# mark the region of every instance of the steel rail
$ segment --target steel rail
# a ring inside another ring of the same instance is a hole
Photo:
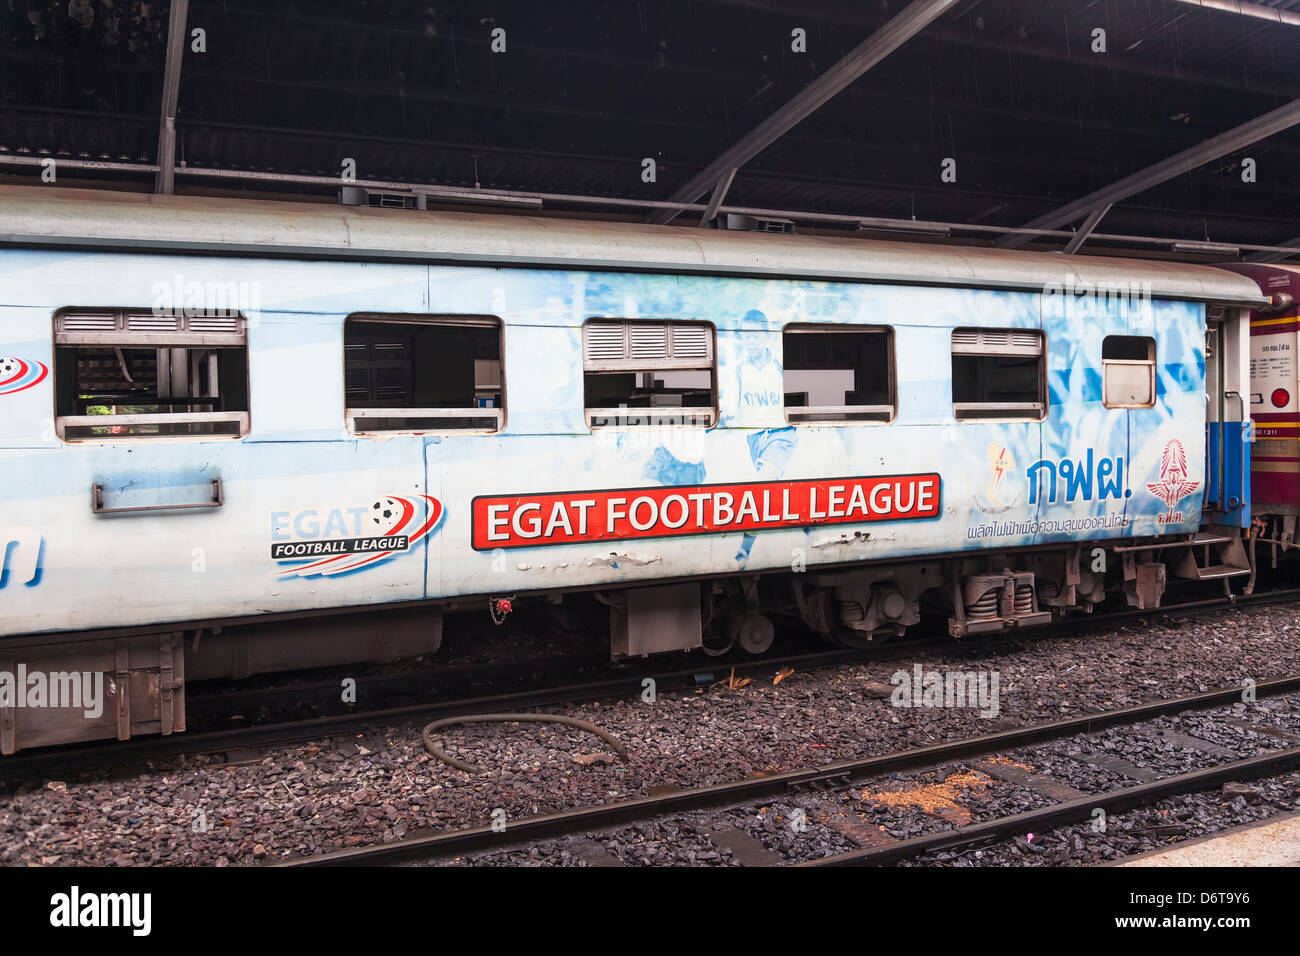
[[[757,675],[790,666],[812,669],[879,660],[883,651],[901,652],[905,644],[871,650],[838,650],[714,666],[708,664],[662,672],[639,669],[630,675],[579,684],[547,687],[487,696],[478,696],[337,715],[197,733],[81,744],[50,751],[37,751],[0,758],[0,783],[141,763],[184,756],[289,744],[357,731],[368,726],[389,726],[414,720],[577,703],[619,696],[640,695],[646,677],[654,679],[659,692],[683,689],[725,678],[733,668],[737,676]],[[953,644],[951,638],[935,638],[934,646]]]
[[[771,673],[788,666],[805,671],[828,667],[883,662],[936,651],[967,649],[990,650],[1000,642],[1020,640],[1021,636],[1046,640],[1096,632],[1127,621],[1156,617],[1178,619],[1239,606],[1267,606],[1300,599],[1300,588],[1229,598],[1215,598],[1155,609],[1128,609],[1099,616],[1077,616],[1044,628],[985,635],[977,644],[956,641],[945,634],[928,639],[904,641],[862,649],[843,649],[734,662],[703,662],[699,665],[660,672],[646,667],[628,675],[588,682],[418,704],[204,732],[84,743],[0,758],[0,784],[111,767],[115,768],[180,757],[291,744],[356,731],[368,726],[388,726],[421,719],[587,702],[620,696],[639,695],[646,677],[654,678],[660,691],[678,691],[716,679],[725,669],[741,677]],[[458,669],[443,685],[473,684],[477,675],[494,679],[513,676],[514,665],[489,665],[478,675],[472,669]],[[235,693],[236,698],[251,693],[263,696],[263,703],[281,693],[302,694],[293,688]],[[401,678],[382,677],[375,680],[381,684]],[[201,698],[205,705],[215,698]]]
[[[1088,822],[1093,809],[1100,808],[1112,815],[1166,798],[1200,790],[1228,782],[1259,778],[1300,768],[1300,747],[1293,747],[1099,794],[1084,796],[1012,815],[913,838],[885,846],[865,848],[793,865],[803,867],[885,865],[931,852],[957,848],[1025,833],[1032,828],[1048,828],[1070,822]]]
[[[948,762],[999,753],[1029,745],[1141,722],[1163,716],[1239,702],[1244,688],[1232,687],[1185,697],[1081,716],[870,757],[838,761],[821,766],[596,806],[533,816],[511,823],[503,833],[489,825],[407,838],[387,844],[334,851],[275,864],[282,866],[331,866],[398,862],[506,849],[538,840],[649,819],[667,813],[741,806],[803,787],[847,784],[856,779],[938,765]],[[1261,682],[1254,689],[1257,699],[1300,690],[1300,675]],[[1094,806],[1101,797],[1093,797],[1087,805]]]

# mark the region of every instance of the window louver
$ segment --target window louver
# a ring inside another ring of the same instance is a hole
[[[653,360],[662,360],[670,358],[669,338],[667,326],[628,325],[628,333],[629,357],[638,361]]]
[[[181,317],[171,314],[165,314],[155,315],[147,313],[143,314],[131,314],[127,316],[126,327],[129,332],[170,332],[181,331]]]
[[[237,334],[240,330],[241,319],[237,316],[223,316],[219,315],[213,316],[200,315],[189,318],[189,331],[194,332],[209,332],[232,333]]]
[[[625,327],[622,323],[594,322],[587,323],[584,329],[584,355],[588,362],[602,363],[622,360],[627,356]]]
[[[952,335],[952,351],[956,354],[976,354],[1041,355],[1043,351],[1043,341],[1041,333],[1034,331],[988,329],[956,329]]]
[[[653,322],[622,320],[591,320],[583,328],[584,364],[588,370],[647,369],[699,369],[711,366],[713,358],[713,335],[710,326],[695,323]]]
[[[118,326],[118,316],[114,313],[64,313],[59,319],[56,330],[71,332],[82,331],[115,331]]]
[[[704,363],[711,362],[711,337],[707,328],[703,326],[676,325],[672,327],[672,350],[674,358],[697,359]]]
[[[244,346],[247,339],[245,317],[236,313],[211,313],[187,315],[182,312],[107,309],[103,310],[63,310],[55,316],[55,345],[105,345],[117,347],[163,346],[178,347],[203,346]]]

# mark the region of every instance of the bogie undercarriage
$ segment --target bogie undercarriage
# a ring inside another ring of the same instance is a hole
[[[1047,624],[1073,613],[1088,613],[1106,600],[1141,609],[1159,607],[1170,582],[1220,582],[1225,593],[1249,593],[1254,584],[1253,544],[1236,528],[1209,528],[1195,535],[1115,542],[1094,542],[829,569],[746,575],[598,591],[537,595],[538,604],[584,630],[602,627],[588,612],[608,608],[610,656],[623,659],[698,649],[715,656],[736,648],[759,655],[771,648],[779,622],[802,624],[836,647],[863,648],[900,635],[927,616],[946,618],[948,633],[957,638]],[[386,611],[334,609],[294,617],[183,625],[109,634],[33,635],[7,642],[3,671],[46,675],[66,683],[92,672],[103,679],[102,703],[83,709],[24,708],[11,699],[0,703],[0,753],[27,747],[185,730],[185,685],[196,680],[245,678],[254,674],[400,659],[435,653],[441,642],[444,610],[482,611],[482,598],[440,604],[424,604]],[[515,603],[514,596],[489,599],[492,618],[499,624]]]

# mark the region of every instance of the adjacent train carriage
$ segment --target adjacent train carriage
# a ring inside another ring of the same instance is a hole
[[[1249,409],[1254,431],[1251,477],[1254,519],[1260,541],[1270,546],[1274,556],[1296,547],[1296,524],[1300,509],[1300,369],[1297,365],[1297,330],[1300,326],[1300,269],[1286,265],[1238,264],[1227,267],[1254,280],[1269,301],[1250,313],[1250,378]]]
[[[609,606],[611,649],[622,656],[738,644],[760,652],[781,615],[796,617],[840,644],[861,645],[900,632],[937,608],[955,636],[1045,622],[1117,594],[1139,607],[1157,606],[1170,576],[1235,580],[1251,575],[1241,531],[1249,525],[1246,310],[1266,302],[1251,279],[1220,270],[1166,263],[566,220],[0,187],[0,538],[0,668],[109,673],[115,701],[96,717],[4,709],[0,748],[183,728],[185,681],[436,651],[445,608],[478,608],[499,616],[518,599],[597,600]]]

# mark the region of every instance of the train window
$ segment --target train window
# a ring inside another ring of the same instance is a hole
[[[500,320],[490,317],[356,314],[346,318],[344,332],[346,418],[355,433],[402,431],[430,432],[497,431],[502,427],[504,411]]]
[[[891,329],[844,326],[790,326],[783,333],[783,382],[786,417],[790,423],[827,422],[889,422],[896,412],[893,367],[893,337]]]
[[[681,425],[710,426],[716,421],[716,400],[713,327],[707,323],[652,320],[590,319],[583,327],[584,399],[588,424],[592,427],[616,426]]]
[[[62,309],[54,317],[56,431],[63,440],[195,437],[237,438],[247,433],[249,425],[247,344],[247,323],[240,313],[217,311],[194,314],[184,310]]]
[[[1111,408],[1149,408],[1154,406],[1156,394],[1156,341],[1151,337],[1113,335],[1104,338],[1102,348],[1103,384],[1103,404]]]
[[[1044,337],[1042,332],[1023,330],[959,328],[952,333],[952,388],[954,415],[965,420],[1002,419],[1040,420],[1044,417],[1047,403],[1045,386]]]

